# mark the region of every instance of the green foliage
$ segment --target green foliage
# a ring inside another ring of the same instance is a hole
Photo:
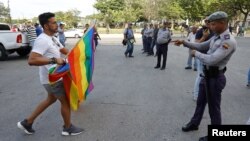
[[[93,6],[102,13],[107,14],[105,13],[109,13],[109,11],[119,11],[124,9],[124,0],[97,0],[97,3]]]
[[[1,3],[0,4],[0,22],[9,23],[11,23],[10,10]]]
[[[93,6],[99,11],[100,11],[101,16],[98,16],[98,18],[101,18],[99,19],[106,21],[104,22],[111,23],[114,19],[115,21],[116,16],[118,13],[124,9],[124,0],[97,0],[97,3]]]
[[[103,21],[108,25],[112,23],[128,22],[132,22],[139,21],[143,14],[142,8],[141,4],[143,0],[97,0],[97,3],[93,6],[101,13],[97,15],[95,15],[95,19],[96,18]]]
[[[151,22],[153,20],[159,21],[164,20],[169,20],[176,21],[182,19],[184,20],[189,19],[190,23],[195,23],[200,21],[204,19],[204,17],[216,11],[225,11],[229,16],[231,20],[235,17],[239,17],[243,22],[243,27],[250,12],[250,0],[96,0],[94,6],[99,12],[98,14],[90,15],[85,18],[90,19],[97,19],[103,22],[109,27],[109,25],[115,25],[119,24],[121,25],[127,22],[140,22],[147,21]],[[66,28],[76,27],[80,20],[79,13],[80,15],[80,11],[75,9],[64,12],[60,11],[55,13],[58,21],[62,21],[66,23]],[[8,18],[9,12],[8,14],[9,9],[0,4],[0,22],[6,22],[11,19]],[[33,18],[32,21],[37,23],[37,18]],[[18,19],[17,22],[21,22]]]
[[[209,6],[209,0],[180,0],[178,1],[180,5],[185,12],[184,18],[185,17],[191,20],[192,21],[198,21],[204,19],[205,15],[209,12],[206,10],[210,8],[208,8]]]
[[[242,14],[243,16],[243,26],[245,26],[245,24],[248,14],[249,16],[250,10],[250,0],[212,0],[215,2],[209,7],[211,8],[222,11],[224,11],[229,14],[230,17],[233,17],[238,16]]]
[[[163,18],[172,19],[176,19],[185,18],[184,10],[182,9],[179,3],[175,0],[161,0],[160,3],[159,9],[158,13],[160,18],[165,17]]]
[[[66,23],[66,28],[78,27],[77,26],[77,25],[80,20],[80,11],[76,10],[77,9],[73,9],[65,12],[59,11],[60,12],[55,12],[56,17],[57,21],[61,21],[65,23]]]

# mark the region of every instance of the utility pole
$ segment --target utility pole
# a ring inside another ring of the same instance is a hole
[[[8,0],[8,4],[7,8],[8,12],[8,21],[11,25],[12,23],[12,21],[10,11],[9,0]]]

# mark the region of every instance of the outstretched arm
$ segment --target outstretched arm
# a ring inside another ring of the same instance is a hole
[[[187,41],[183,41],[183,45],[188,48],[197,50],[201,51],[210,49],[209,48],[210,42],[212,40],[208,40],[208,41],[200,43],[192,43]]]
[[[183,40],[176,40],[172,41],[177,46],[179,46],[183,44],[185,48],[186,47],[192,49],[201,51],[206,50],[210,49],[209,48],[210,42],[212,40],[205,41],[207,42],[199,43],[193,43]]]

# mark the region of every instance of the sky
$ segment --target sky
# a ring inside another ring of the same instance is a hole
[[[66,11],[72,9],[76,9],[82,12],[80,16],[92,15],[91,14],[97,13],[93,5],[96,1],[97,0],[9,0],[11,12],[12,19],[25,18],[29,19],[35,17],[36,17],[40,14],[45,12],[49,12]],[[8,0],[0,0],[1,3],[2,1],[7,8],[7,2]]]

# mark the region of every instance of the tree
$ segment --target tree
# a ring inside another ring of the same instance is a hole
[[[242,26],[245,27],[245,25],[247,18],[250,13],[250,1],[248,0],[222,0],[221,3],[222,5],[222,2],[224,6],[228,9],[232,9],[234,13],[235,11],[235,13],[238,12],[239,12],[243,14],[243,21]]]
[[[180,0],[178,1],[180,5],[185,12],[185,15],[183,15],[192,21],[198,21],[202,20],[207,13],[207,11],[206,10],[210,8],[207,8],[209,3],[208,1],[210,0]]]
[[[4,6],[4,4],[0,2],[0,22],[4,22],[9,23],[11,22],[10,15],[10,9]]]
[[[160,18],[174,19],[178,19],[185,18],[184,11],[181,7],[179,3],[175,0],[161,0],[160,3],[158,14],[159,14]]]
[[[73,10],[69,10],[65,12],[60,11],[56,12],[55,11],[56,19],[59,21],[65,22],[66,24],[66,26],[67,28],[76,27],[78,26],[78,22],[80,21],[80,11],[75,9],[71,9]]]
[[[121,18],[123,22],[138,22],[143,16],[144,18],[143,9],[142,11],[143,5],[142,7],[143,0],[125,0],[125,8],[121,13]]]
[[[160,2],[162,0],[144,0],[144,2],[142,2],[143,12],[145,18],[149,21],[159,19],[158,10],[159,12]]]
[[[243,21],[242,26],[245,26],[246,21],[248,16],[250,12],[250,1],[248,0],[208,0],[210,1],[210,4],[207,10],[206,8],[206,11],[214,12],[217,11],[223,11],[227,13],[231,20],[234,17],[240,17],[241,13],[243,16]]]
[[[96,17],[99,17],[101,21],[102,19],[106,24],[107,29],[109,30],[109,25],[116,20],[119,16],[121,11],[124,10],[125,4],[124,0],[97,0],[97,3],[94,4],[94,6],[100,13],[100,15]]]

